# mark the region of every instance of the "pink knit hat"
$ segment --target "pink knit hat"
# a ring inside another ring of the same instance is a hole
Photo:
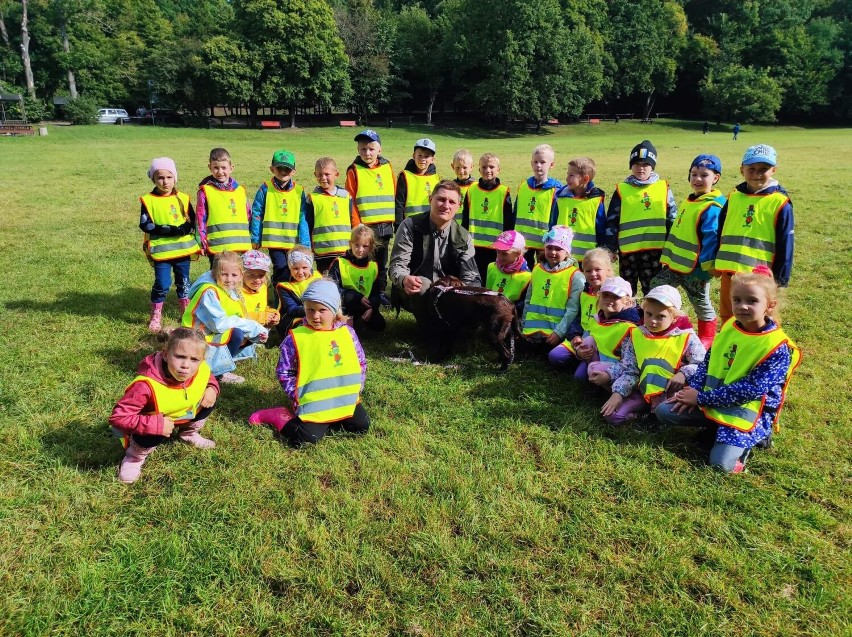
[[[554,245],[567,251],[570,253],[573,236],[573,231],[570,227],[557,225],[551,228],[543,237],[543,242],[545,246]]]
[[[162,157],[153,159],[147,173],[148,178],[152,179],[157,170],[165,170],[171,173],[177,182],[178,175],[175,163],[171,158],[165,157]]]

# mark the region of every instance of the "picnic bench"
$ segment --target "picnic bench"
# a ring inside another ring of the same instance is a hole
[[[599,118],[589,118],[588,122],[590,125],[599,124],[601,123],[601,119]]]
[[[358,123],[354,120],[343,120],[339,121],[339,127],[355,127]]]
[[[552,118],[547,120],[547,124],[550,125],[559,125],[559,120],[556,118]]]
[[[23,120],[13,120],[7,119],[0,122],[0,135],[7,136],[20,136],[35,135],[35,129]]]
[[[281,129],[281,122],[278,120],[261,120],[260,124],[262,129]]]

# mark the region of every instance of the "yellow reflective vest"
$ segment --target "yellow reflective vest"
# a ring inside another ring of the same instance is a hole
[[[666,219],[668,184],[662,179],[654,183],[642,186],[635,186],[625,182],[618,184],[617,191],[621,199],[621,213],[618,234],[619,250],[623,253],[662,249],[667,236]]]
[[[556,188],[540,189],[530,188],[526,180],[519,185],[516,201],[516,215],[515,230],[519,232],[525,237],[527,248],[539,250],[544,247],[542,237],[548,231],[553,199],[556,193]]]
[[[782,392],[782,401],[777,410],[773,422],[773,428],[778,431],[778,420],[791,376],[801,361],[801,351],[780,327],[758,333],[749,333],[741,329],[733,318],[727,321],[713,343],[703,391],[710,391],[725,385],[729,385],[745,377],[756,367],[780,347],[786,344],[791,350],[791,364],[787,371]],[[763,413],[766,396],[743,404],[730,407],[700,407],[708,419],[744,432],[752,431]]]
[[[530,299],[523,318],[523,327],[522,331],[524,335],[542,334],[546,337],[550,335],[559,323],[565,314],[567,301],[570,295],[573,274],[578,271],[576,266],[572,265],[557,271],[547,271],[538,263],[533,269],[530,283],[531,289]]]
[[[308,278],[300,282],[293,281],[285,282],[280,282],[276,284],[276,289],[279,288],[292,292],[300,298],[310,283],[323,277],[319,272],[314,271]],[[283,314],[285,310],[279,299],[279,311]]]
[[[303,187],[294,183],[290,190],[280,190],[276,188],[272,179],[266,182],[267,188],[261,237],[261,245],[268,249],[290,250],[298,241],[298,228],[301,215],[302,199],[304,191]]]
[[[664,392],[668,382],[680,367],[680,363],[687,346],[691,330],[687,330],[675,335],[652,336],[639,329],[633,329],[631,333],[631,338],[634,348],[640,373],[639,388],[648,403],[652,398]]]
[[[145,207],[153,224],[162,225],[179,226],[189,221],[189,196],[181,192],[166,196],[160,196],[149,193],[140,198],[141,202]],[[166,261],[195,256],[202,252],[192,232],[182,236],[166,237],[152,237],[146,233],[144,237],[143,250],[149,258],[155,261]]]
[[[194,377],[182,384],[174,386],[165,384],[148,376],[138,375],[127,387],[137,382],[144,382],[149,385],[154,399],[155,406],[151,414],[161,414],[165,417],[172,418],[176,425],[192,421],[200,410],[200,404],[210,379],[211,371],[207,363],[202,361]]]
[[[474,246],[481,247],[490,247],[503,230],[503,213],[504,203],[509,190],[507,186],[499,185],[493,190],[483,190],[478,184],[474,184],[468,189],[467,196],[469,206],[468,229],[472,237]]]
[[[475,185],[478,182],[473,182],[466,184],[459,184],[456,180],[456,182],[460,189],[460,200],[461,204],[454,218],[457,223],[461,224],[463,219],[463,213],[464,203],[471,186]]]
[[[601,361],[617,361],[621,359],[620,348],[623,341],[631,332],[636,326],[634,323],[622,320],[610,320],[598,318],[591,326],[589,331],[595,342]]]
[[[703,216],[706,211],[714,206],[720,209],[724,205],[725,199],[718,190],[714,190],[693,200],[687,199],[682,203],[675,221],[670,230],[659,262],[668,266],[672,271],[684,274],[688,274],[694,271],[698,263],[701,247],[701,239],[700,234]]]
[[[347,250],[351,233],[350,203],[351,199],[347,192],[338,188],[336,193],[344,193],[332,195],[325,192],[312,192],[310,196],[314,209],[313,229],[311,239],[313,249],[316,255],[323,256],[341,254]]]
[[[244,187],[238,186],[234,191],[222,190],[205,183],[202,187],[207,203],[207,217],[206,224],[208,251],[213,254],[217,254],[227,250],[238,252],[244,252],[252,249],[250,237],[249,225],[246,211],[247,197]]]
[[[242,293],[246,310],[246,317],[259,323],[264,326],[267,320],[268,292],[267,285],[265,282],[257,292],[253,291],[243,286]]]
[[[359,401],[361,386],[361,368],[354,341],[350,332],[345,325],[331,330],[316,330],[306,326],[299,326],[290,331],[298,357],[295,407],[297,416],[304,422],[325,424],[351,418]]]
[[[729,194],[727,212],[720,236],[720,244],[715,260],[715,269],[725,273],[750,272],[757,266],[764,265],[771,269],[776,249],[775,243],[776,239],[775,226],[778,213],[789,200],[788,196],[780,192],[776,192],[765,195],[742,193],[736,190]]]
[[[523,298],[532,276],[531,271],[524,271],[508,274],[501,272],[495,263],[490,263],[487,268],[486,277],[486,287],[504,295],[512,302],[517,302]]]
[[[404,177],[406,184],[406,198],[404,210],[404,218],[412,215],[430,211],[430,206],[429,200],[434,187],[440,182],[440,177],[436,174],[418,175],[407,170],[403,170],[401,173]]]
[[[246,316],[245,308],[241,302],[232,298],[228,292],[214,283],[206,283],[201,286],[193,296],[182,317],[181,326],[197,328],[205,334],[206,341],[213,346],[226,346],[232,332],[231,328],[220,334],[208,333],[205,326],[195,315],[202,297],[209,290],[213,291],[227,316]]]
[[[604,200],[604,196],[587,198],[558,197],[556,201],[558,210],[558,216],[555,225],[567,226],[573,229],[574,234],[571,247],[571,256],[580,263],[586,252],[596,247],[596,223],[597,213]]]
[[[338,258],[337,261],[341,279],[342,288],[353,290],[358,292],[364,296],[369,296],[374,284],[378,277],[378,265],[376,261],[372,260],[364,267],[358,267],[346,258]]]
[[[395,219],[395,185],[392,167],[390,163],[385,163],[372,168],[368,168],[353,163],[357,180],[357,190],[354,197],[354,204],[362,223],[369,225],[381,223],[392,223]]]

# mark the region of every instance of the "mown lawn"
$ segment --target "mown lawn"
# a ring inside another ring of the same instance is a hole
[[[114,480],[121,449],[105,421],[140,359],[156,346],[145,328],[152,273],[141,254],[137,198],[151,186],[144,176],[151,157],[170,154],[178,163],[180,187],[190,192],[204,175],[208,150],[221,144],[233,153],[237,177],[253,195],[277,147],[296,152],[300,180],[309,184],[315,158],[333,155],[342,171],[355,155],[352,129],[320,128],[278,132],[51,126],[48,138],[0,139],[4,169],[0,175],[0,343],[0,633],[14,635],[590,635],[850,635],[850,352],[852,348],[848,158],[852,150],[852,130],[747,127],[735,143],[727,132],[701,136],[699,123],[614,124],[561,127],[540,135],[500,135],[486,131],[409,128],[382,130],[386,156],[401,170],[417,137],[429,134],[438,144],[439,169],[446,172],[457,147],[501,154],[504,180],[513,187],[528,174],[528,155],[535,143],[550,142],[558,153],[554,175],[563,179],[569,157],[588,154],[598,161],[599,183],[608,193],[627,174],[629,148],[647,136],[659,149],[658,171],[683,198],[690,159],[700,152],[716,152],[724,162],[723,190],[735,186],[740,155],[750,143],[767,142],[779,149],[779,179],[791,193],[797,212],[797,250],[792,285],[784,296],[783,323],[805,352],[774,450],[756,453],[743,476],[723,477],[704,466],[706,453],[687,431],[649,434],[605,428],[597,413],[600,403],[538,361],[521,361],[501,376],[487,347],[467,344],[449,367],[394,362],[400,351],[414,346],[410,315],[392,321],[385,336],[365,340],[371,367],[364,402],[373,419],[372,433],[361,439],[334,437],[311,449],[293,452],[244,420],[252,410],[278,403],[274,349],[240,368],[248,383],[225,387],[208,431],[219,445],[210,453],[170,444],[153,453],[139,482],[129,488]],[[172,292],[166,311],[170,325],[178,321]]]

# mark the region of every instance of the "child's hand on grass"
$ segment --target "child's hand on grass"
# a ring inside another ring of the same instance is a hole
[[[613,393],[609,399],[605,402],[601,409],[601,414],[606,417],[611,415],[622,405],[623,401],[623,397],[617,393]]]

